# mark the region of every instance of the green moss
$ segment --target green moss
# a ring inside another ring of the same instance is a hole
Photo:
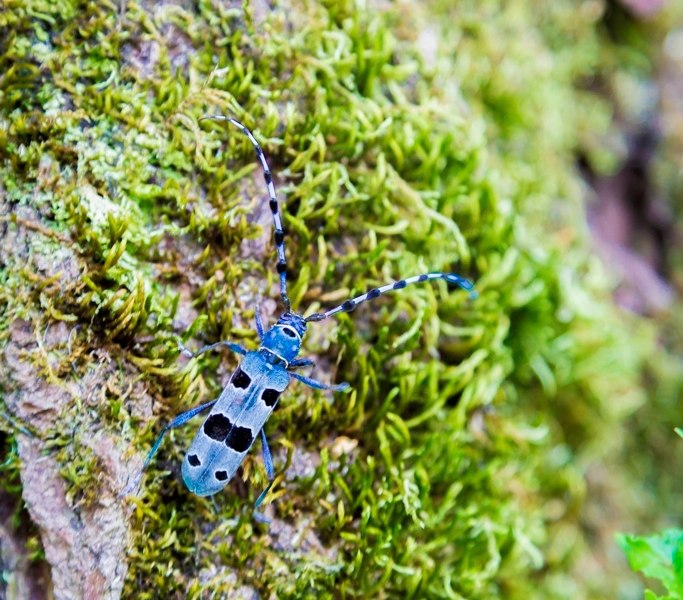
[[[147,474],[130,525],[133,537],[124,597],[219,597],[251,585],[264,597],[562,597],[581,534],[577,520],[583,489],[581,463],[617,442],[619,422],[645,399],[638,373],[653,344],[651,326],[619,314],[610,303],[605,273],[589,257],[580,186],[572,158],[579,148],[598,166],[613,159],[598,143],[609,119],[609,106],[576,82],[615,68],[591,4],[531,8],[524,3],[403,6],[404,14],[350,2],[296,3],[262,15],[217,3],[163,4],[148,12],[138,3],[14,3],[4,36],[0,93],[0,166],[9,214],[31,209],[43,227],[35,241],[59,249],[67,244],[80,264],[76,276],[16,270],[20,260],[4,269],[2,338],[18,316],[43,325],[56,319],[79,325],[67,361],[74,366],[51,374],[61,382],[86,376],[88,352],[102,346],[136,369],[156,401],[159,420],[218,393],[220,376],[235,363],[208,355],[183,367],[178,364],[176,338],[255,344],[250,330],[255,295],[270,296],[276,282],[272,247],[260,255],[245,252],[244,241],[269,238],[251,217],[263,191],[251,147],[239,133],[212,122],[197,123],[204,113],[231,113],[253,128],[270,160],[283,199],[294,304],[300,311],[334,302],[390,279],[430,269],[456,270],[476,280],[479,297],[474,301],[442,285],[408,288],[403,294],[311,329],[306,351],[318,359],[322,379],[350,380],[354,392],[331,399],[294,385],[267,426],[278,458],[303,475],[279,479],[271,495],[278,520],[269,531],[252,520],[251,504],[264,486],[265,474],[255,451],[245,463],[243,480],[238,478],[214,501],[191,496],[175,478],[162,473],[178,466],[193,428],[175,431]],[[69,427],[51,432],[52,452],[64,469],[72,502],[96,503],[103,467],[85,446],[88,424],[77,401],[61,419],[87,425],[73,438]],[[109,381],[96,423],[145,452],[159,430],[159,421],[131,422],[127,371]],[[7,227],[27,227],[26,220],[7,218]],[[333,454],[348,439],[354,448]],[[182,331],[192,303],[189,331]]]
[[[7,547],[5,551],[5,560],[0,571],[0,592],[12,587],[16,574],[12,572],[12,568],[17,561],[24,559],[29,563],[38,564],[44,561],[44,551],[41,544],[39,529],[31,523],[21,498],[21,483],[20,474],[21,462],[18,455],[16,441],[13,436],[6,433],[4,429],[12,428],[17,425],[10,420],[3,425],[3,429],[0,433],[0,489],[2,493],[3,503],[4,535],[12,538],[19,532],[15,539],[6,539]],[[0,413],[0,420],[7,420],[4,415]]]

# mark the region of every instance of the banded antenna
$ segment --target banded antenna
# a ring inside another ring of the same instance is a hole
[[[291,303],[287,293],[287,266],[284,242],[285,234],[283,227],[271,171],[268,164],[261,146],[248,128],[235,119],[221,114],[203,116],[198,121],[207,120],[227,121],[241,130],[248,138],[255,150],[262,167],[264,177],[269,197],[269,206],[274,220],[274,239],[278,256],[277,271],[279,275],[281,296],[286,312],[291,312]]]
[[[383,286],[369,290],[363,294],[348,300],[337,306],[324,312],[312,314],[305,319],[306,322],[315,322],[320,321],[341,312],[350,312],[355,309],[358,305],[366,301],[372,300],[390,291],[402,289],[409,285],[430,280],[443,279],[450,283],[457,285],[470,292],[470,297],[475,298],[477,294],[473,291],[475,286],[467,279],[453,273],[435,272],[431,272],[418,275],[387,284]]]

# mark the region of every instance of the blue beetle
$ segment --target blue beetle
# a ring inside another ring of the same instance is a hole
[[[392,290],[400,290],[411,284],[436,279],[443,279],[464,289],[474,296],[473,285],[470,281],[454,273],[435,272],[425,273],[374,288],[331,309],[305,317],[292,311],[287,291],[287,267],[284,243],[285,236],[271,173],[262,149],[250,130],[233,118],[221,115],[214,115],[202,118],[227,121],[241,129],[253,145],[262,167],[269,196],[269,204],[274,222],[274,239],[278,256],[277,267],[280,283],[280,293],[285,311],[274,326],[265,331],[258,311],[256,311],[256,324],[260,345],[256,351],[248,351],[236,343],[224,341],[208,345],[193,353],[181,344],[181,350],[187,357],[193,357],[221,346],[225,346],[244,357],[219,397],[180,414],[164,427],[145,460],[143,467],[123,493],[129,493],[138,485],[144,469],[148,466],[168,431],[184,424],[198,414],[211,409],[203,424],[198,431],[183,461],[182,476],[189,490],[199,496],[213,495],[225,487],[238,469],[258,435],[261,439],[266,472],[271,484],[274,478],[272,457],[264,432],[264,425],[275,407],[280,396],[286,389],[293,378],[316,389],[342,391],[348,388],[350,384],[328,385],[294,372],[298,368],[313,365],[313,360],[298,357],[308,323],[320,321],[341,312],[350,312],[363,302],[374,299]],[[258,497],[255,508],[259,506],[270,488],[270,484]]]

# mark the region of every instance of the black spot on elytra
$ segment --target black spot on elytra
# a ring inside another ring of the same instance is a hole
[[[243,389],[247,389],[251,382],[251,377],[244,372],[239,366],[233,376],[231,380],[232,385],[237,388]]]
[[[188,462],[191,466],[196,467],[200,466],[201,462],[197,455],[193,454],[188,456]]]
[[[247,451],[251,445],[254,439],[250,428],[235,426],[231,430],[225,441],[226,445],[237,452],[242,453]]]
[[[372,288],[367,294],[368,299],[373,299],[378,297],[381,293],[379,289],[377,288]]]
[[[223,481],[227,480],[228,476],[227,472],[223,470],[219,470],[215,472],[215,478],[219,481]]]
[[[209,416],[204,424],[204,431],[207,436],[216,441],[223,441],[231,430],[232,425],[229,419],[220,413],[217,413]]]
[[[268,388],[263,391],[261,397],[269,408],[270,407],[274,406],[281,392],[274,389]]]

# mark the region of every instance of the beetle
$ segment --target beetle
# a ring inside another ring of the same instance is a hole
[[[284,311],[275,324],[266,330],[257,309],[255,314],[256,326],[260,344],[257,350],[249,351],[234,342],[221,341],[191,352],[181,344],[180,349],[185,356],[193,357],[222,346],[242,355],[242,360],[218,398],[202,404],[179,415],[164,427],[148,454],[140,471],[123,493],[128,493],[137,487],[144,471],[156,453],[166,433],[170,430],[183,425],[200,413],[210,410],[185,456],[182,465],[182,477],[189,490],[199,496],[213,495],[225,487],[242,463],[257,436],[261,439],[265,468],[270,483],[257,499],[255,509],[260,506],[274,480],[274,469],[271,454],[264,431],[264,426],[282,394],[293,379],[316,389],[339,392],[348,389],[349,383],[328,385],[300,374],[295,370],[315,364],[311,359],[299,357],[308,323],[321,321],[339,313],[352,311],[361,303],[375,299],[388,292],[402,289],[411,284],[432,280],[441,279],[469,291],[474,297],[473,285],[470,281],[454,273],[438,272],[425,273],[376,287],[329,310],[312,314],[306,317],[292,310],[287,291],[287,267],[284,242],[285,237],[272,175],[261,146],[248,128],[234,118],[223,115],[209,115],[199,120],[208,119],[226,121],[239,128],[249,139],[261,164],[269,198],[269,204],[274,224],[274,238],[277,254],[277,268]]]

